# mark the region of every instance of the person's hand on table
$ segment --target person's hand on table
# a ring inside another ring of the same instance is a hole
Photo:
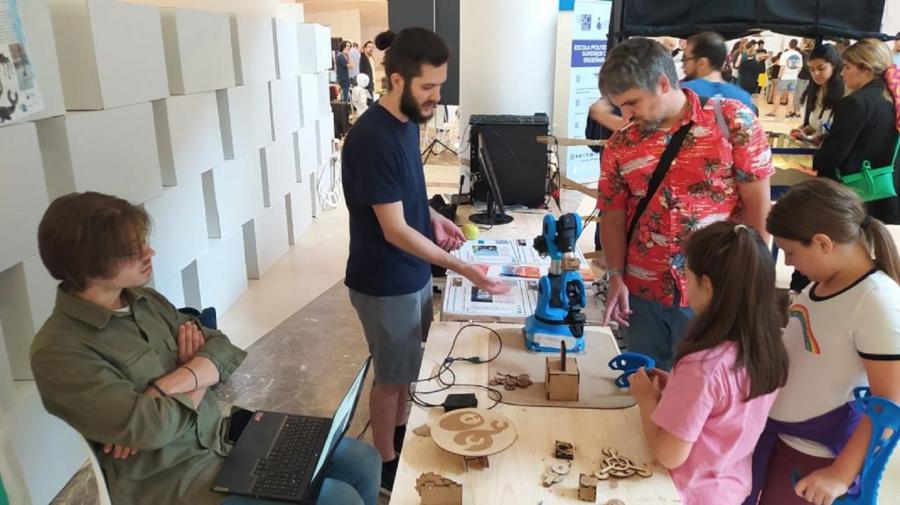
[[[433,213],[431,219],[434,236],[434,242],[440,247],[448,252],[457,250],[465,243],[466,237],[457,225],[445,217],[437,213]]]
[[[630,393],[635,399],[639,405],[658,401],[661,395],[662,388],[660,384],[661,380],[656,374],[652,378],[643,367],[636,371],[629,377],[630,387]]]

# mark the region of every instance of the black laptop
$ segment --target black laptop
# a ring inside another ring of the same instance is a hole
[[[370,357],[363,365],[331,418],[293,415],[266,411],[255,412],[239,438],[218,476],[213,489],[218,492],[291,502],[314,503],[324,479],[324,472],[336,447],[348,429],[357,405],[371,361]]]

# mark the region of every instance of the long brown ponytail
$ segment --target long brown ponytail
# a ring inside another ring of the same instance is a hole
[[[880,221],[867,215],[862,203],[853,191],[833,181],[822,178],[816,178],[795,185],[776,202],[768,215],[766,227],[768,232],[777,237],[809,245],[815,234],[826,234],[832,241],[842,244],[862,243],[873,257],[876,266],[900,284],[900,260],[895,242],[886,226]]]

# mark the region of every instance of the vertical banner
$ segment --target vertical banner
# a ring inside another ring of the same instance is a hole
[[[16,0],[0,0],[0,124],[18,119],[44,109],[44,104],[40,93],[35,74],[27,49],[27,43]]]
[[[599,98],[598,79],[599,71],[605,60],[612,5],[612,0],[575,0],[572,19],[572,32],[569,84],[568,93],[567,136],[574,138],[583,138],[589,107]],[[574,146],[566,149],[566,177],[578,182],[592,182],[599,179],[599,155],[593,152],[587,146]]]

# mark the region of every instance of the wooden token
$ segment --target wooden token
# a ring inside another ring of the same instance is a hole
[[[517,439],[517,431],[512,421],[497,412],[474,408],[466,408],[452,411],[445,414],[431,424],[431,436],[435,443],[443,449],[449,452],[467,457],[487,456],[498,453],[508,448]]]

